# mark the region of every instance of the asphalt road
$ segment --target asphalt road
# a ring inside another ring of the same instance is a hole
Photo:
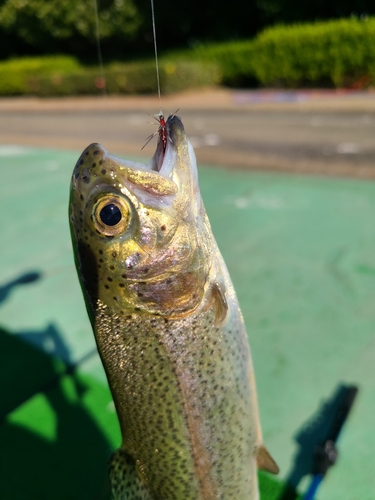
[[[280,103],[272,92],[256,102],[250,97],[261,94],[220,92],[216,93],[176,96],[164,99],[166,111],[174,112],[181,103],[179,112],[188,135],[196,151],[198,162],[207,165],[219,165],[231,168],[283,171],[369,178],[375,178],[375,94],[326,95],[310,96],[301,100],[297,94],[290,94],[292,102],[286,98]],[[145,138],[157,130],[157,124],[149,114],[158,110],[158,102],[153,98],[94,99],[78,100],[0,100],[0,144],[15,144],[83,150],[90,142],[99,142],[110,152],[123,155],[151,157],[156,143],[155,139],[141,151]]]

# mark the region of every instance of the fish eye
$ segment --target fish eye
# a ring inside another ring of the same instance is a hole
[[[103,223],[104,224],[108,226],[114,226],[119,223],[122,217],[121,211],[120,210],[117,205],[113,204],[114,203],[109,203],[101,209],[100,214],[100,218]]]
[[[129,203],[122,197],[116,195],[108,194],[99,199],[93,206],[92,219],[95,227],[98,232],[106,236],[115,236],[126,231],[130,223],[131,211]]]

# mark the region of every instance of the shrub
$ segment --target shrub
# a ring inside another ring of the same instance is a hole
[[[350,85],[360,79],[365,83],[375,76],[375,17],[364,19],[353,18],[324,22],[267,28],[253,40],[200,45],[194,49],[172,53],[160,58],[160,70],[161,92],[167,93],[221,83],[233,86],[239,86],[259,82],[265,85],[280,85],[291,87],[306,85],[333,85],[337,87]],[[56,57],[26,58],[0,63],[0,95],[32,94],[41,96],[95,94],[102,93],[100,71],[96,68],[82,67],[74,57]],[[108,94],[157,93],[157,85],[154,60],[130,63],[114,63],[107,66],[105,72]]]
[[[14,59],[10,59],[6,61],[1,61],[0,66],[0,95],[16,95],[33,93],[30,87],[30,81],[35,75],[42,76],[48,76],[52,78],[58,78],[60,75],[75,71],[80,68],[80,64],[75,58],[67,56],[51,56],[49,57],[29,57]]]
[[[220,76],[216,65],[212,63],[207,65],[200,62],[185,60],[176,60],[171,58],[159,60],[159,71],[161,91],[166,94],[171,93],[189,88],[195,88],[217,84],[220,80]],[[123,93],[127,94],[142,93],[157,93],[157,80],[156,75],[155,62],[151,60],[149,61],[130,63],[113,63],[106,68],[106,74],[107,86],[109,93]]]
[[[152,94],[157,93],[157,81],[154,61],[144,61],[146,62],[124,64],[120,63],[113,63],[105,68],[106,91],[110,94]],[[169,61],[160,63],[159,69],[161,90],[165,94],[171,93],[189,88],[194,88],[216,84],[219,80],[219,75],[217,69],[214,65],[204,65],[200,63],[187,61],[175,63]],[[85,68],[77,72],[65,75],[57,79],[52,76],[34,79],[34,93],[41,96],[99,94],[103,92],[103,81],[99,71],[94,68]]]
[[[222,76],[222,83],[232,86],[236,86],[258,82],[268,85],[284,85],[290,87],[301,85],[333,85],[337,87],[351,84],[364,75],[375,76],[375,17],[364,19],[351,18],[322,22],[270,27],[264,30],[252,40],[201,45],[189,51],[179,53],[180,57],[188,57],[192,59],[215,63],[219,66]]]
[[[100,72],[97,68],[83,67],[74,58],[66,57],[42,57],[40,58],[26,58],[15,60],[11,60],[0,63],[0,95],[21,95],[28,94],[46,97],[51,96],[58,96],[99,94],[103,92],[103,79]],[[192,61],[176,61],[169,59],[160,61],[160,77],[161,89],[163,93],[170,93],[189,88],[195,88],[217,84],[221,79],[216,65]],[[108,65],[105,69],[105,77],[107,90],[109,94],[157,93],[157,83],[155,65],[153,60],[135,63],[115,63]]]
[[[190,53],[190,57],[195,60],[200,60],[206,62],[210,62],[218,65],[221,73],[221,80],[224,85],[235,86],[243,85],[253,81],[255,73],[253,67],[254,53],[252,40],[246,41],[238,41],[223,43],[200,45],[193,49]]]
[[[365,74],[373,74],[375,66],[375,18],[360,19],[351,18],[312,24],[300,24],[288,26],[280,26],[266,29],[256,37],[253,43],[254,58],[253,63],[254,72],[258,80],[264,84],[274,84],[278,82],[290,86],[295,86],[307,83],[317,84],[326,82],[338,87],[350,84]]]

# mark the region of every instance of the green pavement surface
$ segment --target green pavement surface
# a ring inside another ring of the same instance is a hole
[[[314,443],[323,437],[341,387],[352,383],[359,386],[359,395],[338,441],[339,459],[322,483],[318,500],[373,500],[375,493],[374,429],[375,393],[375,182],[307,177],[201,168],[199,172],[202,195],[217,239],[235,285],[247,326],[256,372],[264,441],[281,468],[279,482],[264,473],[260,477],[262,500],[292,500],[284,482],[288,481],[304,492],[310,480],[311,455]],[[109,499],[106,464],[111,452],[120,444],[120,434],[112,401],[98,356],[74,268],[68,224],[68,195],[71,172],[80,152],[48,150],[2,145],[0,149],[1,172],[0,223],[2,238],[0,268],[0,370],[1,376],[0,423],[0,498],[4,500]]]

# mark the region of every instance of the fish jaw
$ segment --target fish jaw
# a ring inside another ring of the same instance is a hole
[[[160,154],[160,140],[155,154],[149,165],[122,160],[110,155],[100,144],[92,144],[83,152],[76,165],[72,177],[70,203],[70,222],[75,258],[90,317],[97,308],[98,299],[117,313],[128,313],[139,311],[171,317],[177,317],[188,313],[196,308],[202,300],[209,273],[212,236],[199,192],[195,156],[184,130],[181,120],[175,115],[166,121],[167,145],[164,155]],[[102,209],[114,208],[121,219],[117,224],[107,225],[102,219]]]

